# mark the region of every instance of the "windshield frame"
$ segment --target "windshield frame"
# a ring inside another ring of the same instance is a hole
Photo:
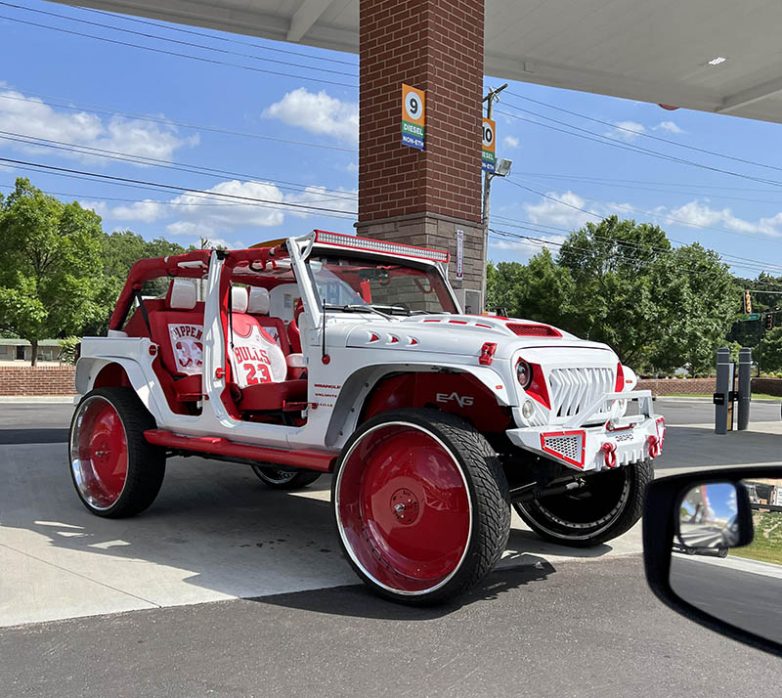
[[[453,308],[452,310],[444,309],[425,314],[458,314],[462,312],[457,298],[445,274],[438,264],[418,261],[391,255],[383,255],[373,252],[366,253],[359,250],[315,246],[309,252],[305,261],[306,268],[316,301],[322,312],[357,312],[355,307],[334,305],[327,302],[322,298],[310,262],[319,258],[350,259],[375,263],[379,265],[386,263],[418,270],[428,274],[433,274],[437,276]],[[363,303],[368,308],[377,307],[383,309],[395,307],[386,304],[376,303]],[[411,310],[398,316],[411,316],[425,313],[421,311]],[[446,305],[438,297],[442,306]]]

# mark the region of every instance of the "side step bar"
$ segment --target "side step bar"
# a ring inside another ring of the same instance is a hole
[[[277,465],[301,468],[323,472],[331,472],[337,457],[336,454],[311,450],[285,450],[234,442],[220,437],[196,436],[182,436],[166,430],[152,429],[144,432],[145,439],[151,444],[178,451],[199,454],[216,455],[226,458],[233,458]]]

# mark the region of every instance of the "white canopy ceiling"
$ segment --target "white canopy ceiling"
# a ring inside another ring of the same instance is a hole
[[[775,0],[486,0],[486,74],[498,77],[777,122],[782,122],[782,2]],[[358,0],[55,0],[67,4],[78,5],[279,40],[351,52],[358,50]]]

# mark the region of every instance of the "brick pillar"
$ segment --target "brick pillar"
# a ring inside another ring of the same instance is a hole
[[[464,230],[464,289],[480,291],[483,269],[483,234],[481,222],[481,129],[484,35],[484,0],[360,0],[360,80],[359,203],[358,234],[450,250],[452,258],[450,277],[455,287],[456,229]],[[402,82],[426,91],[426,148],[423,152],[401,145],[401,87]]]

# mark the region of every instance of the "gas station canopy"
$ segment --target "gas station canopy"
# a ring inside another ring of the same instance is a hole
[[[537,83],[643,101],[782,123],[782,4],[777,0],[577,0],[486,0],[485,73],[494,77]],[[56,0],[63,3],[354,53],[358,50],[359,0]]]

